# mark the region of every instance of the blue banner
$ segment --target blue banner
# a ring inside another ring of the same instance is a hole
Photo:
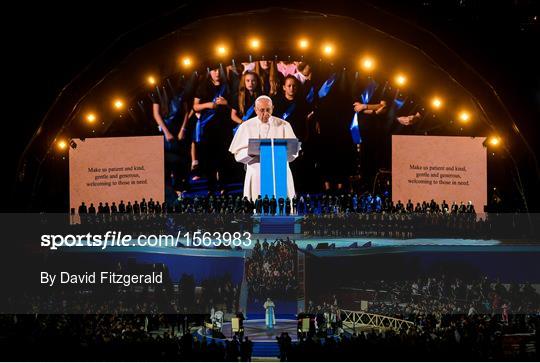
[[[195,141],[198,142],[202,141],[205,126],[215,117],[216,113],[215,109],[208,109],[201,112],[201,116],[198,120],[196,125],[195,134]],[[214,103],[218,97],[222,97],[225,92],[226,88],[226,84],[224,82],[214,96],[213,101]]]
[[[355,113],[352,120],[350,127],[350,131],[352,139],[354,144],[359,144],[362,142],[362,138],[361,138],[359,126],[358,121],[358,113]]]
[[[294,111],[296,107],[296,103],[292,103],[282,115],[282,119],[287,120],[287,119]]]
[[[318,92],[319,99],[321,99],[327,96],[335,82],[337,77],[337,76],[336,72],[330,76],[330,78],[325,81]]]

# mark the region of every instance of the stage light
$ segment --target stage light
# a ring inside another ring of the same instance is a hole
[[[93,123],[95,122],[97,118],[95,114],[93,113],[88,113],[85,118],[88,123]]]
[[[398,74],[395,78],[395,81],[398,86],[403,86],[407,82],[407,78],[402,74]]]
[[[258,50],[261,46],[261,41],[257,38],[253,38],[249,40],[249,47],[254,50]]]
[[[492,146],[498,146],[501,142],[501,140],[499,136],[491,136],[488,140],[489,144]]]
[[[431,104],[433,108],[438,109],[440,109],[442,107],[443,103],[441,99],[437,97],[434,97],[432,100]]]
[[[154,85],[156,84],[156,80],[155,77],[151,76],[148,76],[147,79],[148,84],[153,86]]]
[[[113,105],[115,109],[120,110],[124,107],[124,102],[120,99],[116,99],[115,101],[114,99]]]
[[[334,52],[334,46],[331,44],[325,44],[322,48],[323,53],[327,56],[331,56]]]
[[[463,123],[467,123],[469,121],[471,116],[470,115],[467,111],[461,111],[458,116],[459,120]]]
[[[366,71],[370,71],[374,69],[375,65],[375,63],[373,59],[369,57],[366,57],[361,60],[361,65],[363,70],[364,69]]]
[[[192,59],[188,57],[183,57],[180,62],[183,67],[188,68],[192,65]]]
[[[61,151],[63,151],[67,149],[68,145],[67,141],[63,139],[61,139],[56,142],[56,144],[57,148]]]
[[[226,55],[228,51],[226,46],[222,45],[218,45],[216,48],[216,52],[218,56],[224,56]]]
[[[309,41],[306,39],[303,38],[298,41],[298,45],[300,49],[304,49],[304,50],[308,48],[309,46]]]

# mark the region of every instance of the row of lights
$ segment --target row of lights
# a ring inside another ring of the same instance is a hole
[[[371,56],[365,56],[360,60],[359,64],[362,69],[367,72],[373,71],[376,67],[376,61]],[[335,52],[335,46],[331,43],[326,43],[321,46],[322,53],[327,56],[332,56]],[[253,50],[260,50],[262,46],[262,41],[258,38],[252,38],[248,40],[248,47]],[[406,85],[408,79],[405,74],[399,73],[394,77],[394,81],[397,86],[402,87]],[[471,115],[467,110],[463,110],[458,113],[457,117],[460,122],[464,124],[468,123],[471,119]],[[229,54],[228,47],[224,44],[220,44],[215,47],[216,55],[223,57]],[[117,98],[112,101],[113,108],[117,111],[122,111],[125,106],[125,102],[121,98]],[[298,47],[302,50],[306,50],[310,48],[310,41],[306,38],[300,38],[297,43]],[[442,109],[444,101],[439,97],[435,97],[431,100],[431,104],[434,109]],[[190,68],[193,64],[193,60],[188,56],[180,58],[180,64],[185,68]],[[89,112],[84,117],[88,124],[94,124],[97,120],[97,115],[93,112]],[[156,77],[152,75],[148,75],[146,79],[146,83],[151,86],[155,86],[157,83]],[[490,138],[489,143],[494,146],[500,144],[500,137],[494,136]],[[63,150],[67,148],[67,144],[64,139],[57,142],[57,147]]]
[[[498,136],[492,136],[488,138],[487,142],[494,147],[499,145],[502,141],[500,137]],[[59,139],[56,144],[57,148],[61,151],[65,151],[66,150],[68,146],[68,142],[64,139]]]

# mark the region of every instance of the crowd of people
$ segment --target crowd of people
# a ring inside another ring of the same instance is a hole
[[[188,324],[179,330],[170,329],[176,324],[176,317],[163,315],[112,315],[108,314],[90,315],[4,315],[0,316],[0,322],[2,326],[0,345],[4,359],[32,361],[76,361],[82,358],[91,361],[100,361],[105,358],[112,361],[239,361],[250,361],[254,345],[247,336],[241,341],[236,337],[223,343],[199,338],[192,333]]]
[[[189,196],[181,195],[171,204],[155,202],[151,199],[124,203],[124,201],[99,203],[97,210],[92,203],[89,208],[83,202],[76,213],[72,210],[72,224],[90,225],[94,228],[105,227],[112,224],[120,228],[129,228],[133,231],[162,233],[166,231],[195,230],[241,232],[252,232],[254,224],[252,216],[301,215],[302,234],[307,237],[319,237],[323,236],[344,237],[433,238],[439,237],[454,238],[523,238],[531,235],[531,216],[520,214],[485,213],[478,215],[473,204],[469,202],[451,203],[433,201],[413,204],[409,199],[405,205],[400,201],[394,204],[389,196],[379,197],[366,193],[360,196],[355,194],[339,195],[326,194],[304,195],[292,199],[260,197],[253,202],[238,195],[218,196]]]
[[[292,297],[296,298],[297,284],[297,247],[295,243],[287,238],[284,240],[277,240],[271,243],[264,240],[262,245],[258,240],[254,246],[251,256],[247,257],[245,261],[245,274],[248,285],[250,296],[257,299],[264,299],[271,297],[276,299],[281,298]]]
[[[189,331],[182,332],[160,329],[169,325],[164,320],[141,315],[4,315],[0,317],[3,328],[0,343],[4,357],[19,360],[61,361],[78,359],[82,356],[89,360],[102,360],[104,356],[111,360],[150,361],[250,361],[253,353],[253,342],[246,336],[241,340],[236,337],[219,342],[198,337]],[[280,361],[355,361],[362,360],[379,361],[438,360],[442,358],[454,361],[471,360],[475,361],[516,359],[524,361],[535,361],[538,357],[537,351],[539,324],[538,317],[521,316],[519,320],[524,326],[501,323],[500,319],[481,315],[451,315],[443,325],[427,319],[432,325],[416,326],[398,331],[369,329],[364,331],[334,336],[300,335],[298,343],[285,333],[275,336],[280,348]],[[506,343],[506,335],[523,331],[534,332],[524,341]]]
[[[450,206],[445,200],[439,203],[434,200],[419,202],[415,205],[409,200],[405,205],[400,201],[394,203],[388,194],[372,196],[369,192],[359,196],[355,193],[337,195],[328,193],[296,196],[291,199],[265,195],[263,198],[260,194],[255,201],[250,200],[237,194],[201,196],[190,196],[180,193],[173,203],[161,203],[150,198],[148,202],[144,197],[141,201],[128,201],[127,204],[122,200],[118,202],[99,202],[97,209],[92,202],[89,207],[83,201],[76,212],[74,208],[70,211],[72,215],[78,215],[87,219],[99,217],[130,215],[190,214],[234,214],[277,215],[337,215],[353,213],[371,214],[375,213],[398,214],[455,214],[475,216],[476,212],[474,205],[470,201],[466,204],[453,202]]]
[[[367,304],[367,312],[388,316],[398,317],[420,323],[416,316],[423,314],[437,314],[441,316],[449,314],[492,314],[496,315],[527,314],[540,312],[540,295],[529,282],[504,284],[497,280],[490,280],[486,277],[468,279],[442,275],[419,277],[415,279],[395,280],[382,280],[372,281],[364,279],[351,281],[349,286],[354,286],[354,290],[329,289],[334,293],[321,296],[316,300],[317,306],[313,301],[309,301],[307,311],[315,311],[329,305],[330,300],[335,307],[339,298],[341,308],[352,310],[359,310],[359,301],[364,300]]]
[[[413,325],[404,326],[399,330],[352,328],[344,323],[345,317],[340,309],[348,307],[345,296],[337,294],[326,295],[316,302],[311,301],[307,304],[305,313],[299,314],[298,318],[310,317],[312,321],[309,333],[299,333],[297,342],[286,333],[275,332],[281,361],[378,360],[439,360],[443,357],[453,360],[535,360],[538,356],[538,335],[540,331],[540,296],[531,284],[505,284],[485,278],[468,280],[441,275],[420,277],[412,280],[359,282],[358,289],[375,292],[368,307],[368,312],[409,320]],[[248,337],[235,337],[219,342],[199,338],[194,332],[208,317],[208,311],[197,315],[195,311],[183,310],[180,303],[175,313],[164,314],[153,301],[146,306],[138,305],[112,313],[105,306],[100,314],[42,314],[0,315],[0,343],[4,356],[27,360],[72,360],[82,355],[91,360],[99,360],[105,357],[115,360],[249,361],[253,352],[253,344]],[[191,292],[192,299],[182,290],[193,290],[194,285],[193,277],[182,276],[180,294],[191,304],[217,308],[227,305],[228,296],[233,296],[235,288],[226,277],[202,282],[203,291],[198,298]],[[269,255],[271,245],[261,246],[256,249]],[[118,299],[110,306],[129,307]],[[288,242],[279,240],[273,247],[280,245],[286,249]]]
[[[309,302],[306,307],[306,316],[310,316],[315,324],[311,334],[300,334],[300,343],[291,345],[281,355],[288,360],[328,360],[338,357],[342,360],[439,360],[441,356],[452,360],[499,360],[513,358],[528,360],[537,357],[538,348],[537,344],[540,325],[540,295],[530,283],[503,284],[498,280],[493,281],[487,278],[469,279],[452,278],[443,275],[424,277],[412,280],[380,281],[358,281],[353,292],[336,290],[336,294],[327,294]],[[359,326],[343,325],[344,314],[337,313],[342,308],[360,312],[359,299],[368,302],[366,312],[407,320],[413,324],[398,331],[363,329]],[[519,334],[523,340],[515,348],[503,341],[508,334]],[[354,356],[355,352],[361,352],[362,357]],[[352,334],[343,334],[344,330]]]
[[[454,315],[448,317],[447,324],[441,325],[434,322],[429,326],[416,326],[408,329],[379,331],[373,329],[348,335],[343,334],[338,337],[318,337],[313,335],[306,338],[301,337],[299,343],[287,345],[281,352],[281,361],[357,361],[361,360],[372,361],[437,361],[441,360],[456,361],[518,360],[525,361],[535,361],[538,357],[538,334],[540,323],[538,317],[522,317],[530,335],[517,343],[515,347],[505,342],[505,334],[511,334],[522,330],[502,324],[498,319],[480,315],[470,316]]]
[[[481,218],[477,220],[475,215],[467,214],[419,213],[401,213],[389,214],[383,212],[381,213],[342,214],[330,215],[311,215],[304,218],[301,223],[304,236],[309,237],[331,236],[336,237],[376,237],[399,238],[403,239],[436,237],[475,238],[491,238],[494,234],[487,219]]]
[[[167,234],[174,235],[197,231],[226,232],[253,232],[252,211],[245,208],[244,201],[238,195],[235,199],[231,194],[227,197],[223,196],[188,197],[181,196],[171,205],[155,202],[151,198],[148,202],[143,197],[140,203],[137,201],[125,203],[121,200],[118,205],[114,202],[99,203],[97,210],[91,203],[89,208],[83,201],[76,214],[72,209],[69,229],[73,231],[79,229],[86,231],[90,228],[94,233],[105,232],[112,228],[132,235],[149,234]],[[183,247],[180,243],[177,247]]]
[[[97,209],[92,202],[89,206],[83,201],[79,207],[76,214],[73,208],[70,213],[89,218],[99,216],[104,217],[108,216],[137,215],[183,214],[202,214],[200,213],[215,214],[235,213],[238,214],[252,214],[254,209],[253,204],[247,198],[232,194],[213,196],[197,196],[189,197],[179,192],[177,199],[170,203],[155,201],[151,198],[147,201],[144,197],[140,201],[126,201],[120,200],[117,205],[116,202],[99,202]]]
[[[408,319],[414,316],[418,321],[418,316],[425,314],[438,314],[442,316],[448,314],[496,314],[501,315],[504,321],[508,321],[510,314],[527,314],[540,312],[540,296],[529,283],[520,284],[514,283],[506,286],[499,281],[490,281],[486,278],[467,281],[459,278],[451,279],[443,277],[437,278],[433,277],[411,281],[398,281],[390,283],[383,283],[386,292],[384,301],[380,295],[369,307],[368,311],[393,316],[400,315]]]

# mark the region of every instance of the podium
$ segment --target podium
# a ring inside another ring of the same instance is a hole
[[[296,139],[250,139],[248,146],[248,155],[259,155],[260,159],[260,181],[261,189],[260,194],[263,198],[266,194],[270,199],[273,195],[278,200],[280,197],[287,198],[287,166],[288,160],[292,159],[298,152],[300,147],[300,142]]]

